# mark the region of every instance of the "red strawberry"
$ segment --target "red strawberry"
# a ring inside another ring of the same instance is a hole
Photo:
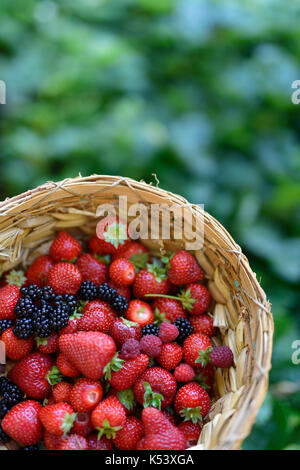
[[[180,362],[182,360],[183,352],[182,347],[176,343],[166,343],[162,345],[162,347],[160,355],[156,358],[157,362],[165,369],[167,370],[171,370],[175,368]]]
[[[169,263],[170,267],[168,271],[168,277],[171,282],[176,285],[180,285],[200,281],[204,278],[204,272],[198,264],[196,260],[192,254],[185,250],[178,250],[171,258]]]
[[[179,334],[179,330],[178,330],[177,326],[167,321],[165,321],[160,325],[159,330],[158,337],[160,338],[163,343],[167,343],[175,341]]]
[[[162,298],[158,298],[152,302],[151,306],[155,316],[155,320],[160,324],[166,320],[170,322],[174,322],[178,318],[186,318],[186,315],[181,303],[178,299]]]
[[[4,343],[6,356],[10,359],[14,360],[18,360],[28,355],[32,351],[34,342],[32,338],[26,340],[17,338],[13,332],[13,327],[7,329],[2,333],[1,337],[1,341]]]
[[[108,380],[112,387],[118,391],[125,390],[132,386],[137,380],[139,376],[141,376],[148,366],[149,362],[149,358],[143,354],[139,354],[136,358],[125,361],[121,364],[121,368],[116,371],[112,370],[110,378],[108,373]]]
[[[23,286],[25,283],[27,279],[22,270],[17,271],[13,269],[4,274],[1,281],[0,285],[2,286],[9,285],[15,285],[19,287]]]
[[[7,285],[0,288],[0,320],[6,319],[9,320],[14,320],[16,317],[14,311],[14,307],[16,306],[17,302],[20,297],[20,288],[15,285]]]
[[[150,254],[146,247],[139,242],[135,241],[130,241],[125,248],[118,253],[114,255],[112,259],[113,261],[121,257],[125,258],[129,260],[134,264],[135,268],[140,269],[144,268],[150,259]]]
[[[109,334],[114,340],[119,350],[126,340],[132,338],[138,340],[142,337],[142,332],[140,327],[138,323],[133,322],[120,317],[113,323],[110,329]]]
[[[75,411],[82,412],[88,412],[95,408],[96,406],[102,398],[103,394],[103,390],[100,382],[84,378],[80,378],[73,387],[70,396],[70,402]]]
[[[214,380],[214,368],[212,364],[208,364],[204,367],[197,367],[194,369],[196,374],[195,381],[200,385],[206,390],[208,390],[212,388]]]
[[[183,305],[183,307],[188,309],[190,315],[200,315],[204,313],[207,309],[209,305],[211,300],[211,296],[208,290],[205,286],[201,284],[194,283],[186,286],[185,290],[180,295]]]
[[[136,382],[134,386],[134,393],[138,402],[143,406],[154,406],[163,409],[170,405],[174,398],[176,391],[176,381],[170,372],[159,367],[150,367],[143,374]]]
[[[36,337],[35,340],[37,345],[37,349],[41,352],[45,354],[52,354],[56,352],[58,348],[58,334],[54,332],[52,332],[50,336],[47,338],[42,338]]]
[[[99,437],[104,435],[108,438],[115,438],[116,432],[120,430],[124,424],[126,420],[126,416],[124,408],[118,399],[114,396],[110,396],[100,402],[97,406],[93,411],[91,416],[93,427],[99,431]]]
[[[194,423],[197,423],[203,419],[208,413],[211,405],[209,395],[200,385],[195,382],[191,382],[181,387],[177,393],[175,398],[174,405],[175,410],[177,414],[178,414],[186,420],[190,420]]]
[[[138,323],[141,328],[148,324],[152,324],[154,320],[154,316],[150,306],[145,302],[141,300],[135,299],[129,302],[128,308],[125,314],[126,318],[127,319],[133,322]]]
[[[195,333],[186,338],[183,345],[183,353],[184,361],[190,365],[196,367],[198,364],[201,365],[201,352],[205,351],[211,347],[211,342],[209,337],[205,335],[201,334]]]
[[[176,367],[174,372],[174,376],[178,383],[179,382],[188,382],[192,381],[195,377],[195,373],[194,370],[189,364],[181,363]]]
[[[89,450],[113,450],[113,445],[110,439],[108,439],[104,436],[102,436],[99,440],[98,438],[98,434],[97,432],[93,432],[87,437],[88,449]]]
[[[57,235],[50,248],[50,255],[54,261],[73,261],[80,255],[81,251],[81,244],[73,237],[69,233],[65,231],[60,231]]]
[[[74,333],[78,331],[78,325],[79,321],[83,314],[75,310],[75,312],[69,317],[69,321],[66,327],[62,328],[60,331],[60,335]]]
[[[83,281],[90,281],[94,282],[97,287],[103,283],[107,282],[108,276],[108,269],[107,265],[98,260],[91,254],[86,253],[81,255],[77,260],[76,265],[81,273]]]
[[[170,289],[171,285],[167,277],[165,269],[161,267],[160,263],[153,262],[153,264],[147,264],[147,267],[140,270],[136,276],[133,286],[133,292],[135,297],[141,299],[147,300],[147,295],[150,294],[153,296],[155,294],[168,294]]]
[[[76,434],[72,434],[60,441],[62,442],[58,445],[57,450],[68,450],[72,451],[77,450],[88,450],[88,446],[87,441],[84,437]]]
[[[119,258],[112,262],[109,268],[109,273],[110,277],[117,285],[124,286],[128,286],[134,283],[136,273],[135,272],[135,268],[133,264],[129,260],[125,258]]]
[[[71,429],[73,425],[76,415],[73,409],[69,404],[64,402],[62,402],[48,405],[40,409],[39,414],[39,418],[43,425],[49,433],[54,435],[61,436],[67,434]]]
[[[195,315],[190,317],[189,320],[194,329],[194,333],[200,333],[205,334],[208,336],[213,336],[215,333],[215,328],[213,325],[213,318],[208,315],[204,314],[197,316]]]
[[[232,352],[230,348],[227,346],[217,346],[211,351],[210,356],[210,363],[216,367],[223,368],[228,368],[232,365],[234,357]]]
[[[45,285],[47,280],[48,274],[54,265],[53,261],[50,256],[44,255],[40,255],[42,256],[37,257],[31,265],[27,270],[26,275],[28,285],[35,284],[41,287]]]
[[[75,434],[86,437],[87,436],[93,431],[93,428],[90,414],[89,414],[85,412],[79,412],[77,414],[73,424],[73,426],[70,432],[71,434]]]
[[[116,396],[124,407],[126,414],[126,415],[130,415],[135,410],[136,406],[136,402],[133,390],[132,388],[127,388],[129,389],[119,391],[113,388],[110,388],[108,392],[108,396],[112,396],[110,395]]]
[[[73,387],[70,383],[65,381],[61,381],[53,387],[53,392],[52,390],[53,397],[56,403],[63,402],[71,403],[70,402],[70,397],[71,391]]]
[[[80,375],[80,372],[64,354],[60,353],[58,354],[56,363],[57,367],[62,374],[67,377],[76,377]]]
[[[14,440],[25,446],[29,445],[33,445],[40,441],[42,437],[42,427],[39,418],[39,413],[42,408],[41,404],[32,400],[27,400],[15,405],[4,417],[1,424],[4,432],[10,436]]]
[[[146,437],[141,441],[143,441],[139,447],[144,450],[182,450],[186,449],[186,441],[185,437],[168,419],[162,412],[152,407],[144,409],[142,413],[142,419],[145,429]]]
[[[60,262],[53,267],[50,271],[48,275],[47,281],[54,291],[56,295],[69,294],[75,295],[80,287],[82,281],[82,277],[80,272],[76,266],[70,263],[64,262]]]
[[[65,438],[63,437],[65,436],[57,436],[50,434],[46,429],[44,432],[44,444],[47,450],[57,450],[59,446]]]
[[[171,407],[169,407],[163,410],[164,417],[165,416],[175,427],[177,424],[177,417],[175,413]]]
[[[39,352],[34,352],[20,360],[9,373],[9,377],[14,383],[18,385],[24,394],[37,400],[42,400],[50,395],[51,391],[51,387],[47,380],[47,376],[54,362],[52,358]]]
[[[129,301],[131,298],[131,290],[129,286],[119,286],[114,282],[111,280],[109,280],[108,283],[109,287],[115,288],[114,289],[118,292],[116,293],[123,296]]]
[[[83,314],[78,323],[77,331],[98,331],[103,333],[107,333],[111,326],[112,322],[116,317],[115,313],[108,302],[98,300],[87,303],[83,310]]]
[[[96,253],[105,254],[114,254],[119,252],[124,249],[130,243],[128,232],[128,227],[125,222],[115,217],[106,217],[97,224],[96,231],[96,236],[90,241],[89,246],[92,252]]]
[[[197,445],[202,428],[202,426],[203,425],[194,423],[191,421],[184,421],[178,425],[178,429],[183,433],[187,441],[187,446],[188,448]]]
[[[116,436],[113,441],[116,447],[121,450],[135,450],[138,441],[143,437],[144,433],[144,427],[142,422],[137,418],[132,416],[127,418],[121,430],[116,433]]]
[[[95,380],[97,380],[103,376],[103,370],[105,366],[113,357],[116,352],[116,346],[112,338],[104,333],[96,332],[85,332],[81,331],[73,334],[62,335],[59,340],[59,345],[60,349],[82,374],[86,377]]]

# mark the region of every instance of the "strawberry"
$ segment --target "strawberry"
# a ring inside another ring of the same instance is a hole
[[[194,333],[200,333],[205,334],[208,336],[213,336],[215,333],[215,328],[213,325],[213,318],[208,315],[204,314],[197,316],[195,315],[190,317],[189,320],[194,329]]]
[[[116,396],[109,396],[98,404],[96,408],[93,411],[91,416],[93,427],[99,431],[98,437],[104,435],[108,438],[115,438],[116,432],[120,430],[124,424],[126,420],[126,416],[124,408]]]
[[[17,338],[13,332],[13,327],[7,329],[2,333],[1,337],[1,341],[4,343],[5,347],[6,356],[10,359],[14,360],[18,360],[26,356],[31,352],[33,348],[34,342],[32,338],[26,340]]]
[[[137,270],[144,268],[150,259],[150,254],[146,247],[139,242],[135,241],[130,241],[125,248],[118,253],[112,256],[112,261],[113,261],[121,257],[127,259],[132,262]]]
[[[59,446],[65,438],[63,437],[65,436],[57,436],[50,434],[46,429],[44,432],[44,444],[47,450],[57,450]]]
[[[182,450],[186,449],[186,439],[179,429],[174,426],[162,412],[152,407],[144,409],[142,413],[142,419],[144,426],[146,435],[141,444],[136,446],[143,450]]]
[[[45,354],[52,354],[56,352],[58,348],[58,334],[54,332],[52,332],[50,336],[48,338],[44,338],[36,337],[35,339],[38,351],[39,351]]]
[[[10,320],[14,320],[16,317],[14,311],[14,307],[16,306],[17,302],[20,297],[20,288],[15,285],[7,285],[0,288],[0,321],[5,319]]]
[[[189,364],[181,363],[176,367],[174,372],[174,376],[178,383],[179,382],[188,382],[192,381],[195,377],[195,373],[194,370]]]
[[[205,286],[201,284],[194,283],[192,284],[188,284],[185,289],[180,296],[180,298],[183,304],[183,307],[188,309],[190,315],[200,315],[204,313],[207,309],[209,305],[211,300],[211,296],[209,291]]]
[[[129,260],[125,258],[119,258],[112,262],[109,268],[109,273],[110,277],[117,285],[124,286],[128,286],[134,283],[135,277],[135,268],[133,264]]]
[[[62,402],[49,405],[47,405],[40,409],[39,414],[39,418],[46,430],[50,433],[57,436],[61,436],[67,434],[71,429],[73,425],[76,415],[73,409],[69,404],[64,402]]]
[[[163,321],[165,322],[162,322],[159,328],[159,331],[158,336],[161,340],[163,343],[167,343],[175,341],[179,334],[179,330],[178,330],[177,326],[167,321]]]
[[[56,403],[63,402],[71,403],[70,402],[70,397],[71,391],[73,387],[71,383],[64,381],[60,382],[54,386],[52,391],[53,397]]]
[[[170,372],[159,367],[151,367],[146,370],[135,383],[134,388],[134,393],[138,402],[144,407],[151,406],[155,406],[156,408],[163,409],[170,405],[174,398],[176,391],[176,381]]]
[[[122,317],[118,318],[113,322],[109,331],[110,336],[113,338],[119,350],[127,339],[133,338],[137,340],[141,339],[142,333],[141,329],[139,324],[125,319]]]
[[[67,377],[76,377],[80,375],[80,372],[72,363],[63,353],[59,353],[57,357],[57,359],[56,363],[57,367],[61,373],[62,374]]]
[[[166,343],[162,345],[162,347],[160,355],[156,358],[157,362],[165,369],[169,371],[173,369],[179,364],[182,359],[183,353],[182,347],[176,343]]]
[[[175,426],[177,425],[177,417],[175,413],[171,407],[168,407],[162,411],[165,417]]]
[[[112,338],[104,333],[96,332],[85,332],[81,331],[73,334],[62,335],[59,340],[59,346],[61,351],[75,366],[85,377],[95,380],[97,380],[103,376],[103,370],[105,366],[113,357],[116,352],[116,346]]]
[[[50,254],[51,258],[55,261],[74,261],[80,255],[81,251],[81,244],[73,237],[69,233],[65,231],[60,231],[57,235],[52,244],[50,248]]]
[[[204,272],[198,264],[196,260],[192,254],[185,250],[180,250],[174,254],[169,261],[170,267],[168,271],[168,278],[173,284],[178,285],[186,284],[203,280],[204,276]]]
[[[75,434],[86,437],[87,436],[93,431],[93,428],[90,414],[89,414],[85,412],[79,412],[77,414],[70,432],[71,434]]]
[[[214,368],[212,364],[208,364],[204,367],[198,367],[194,368],[194,369],[196,376],[194,380],[206,390],[208,390],[212,388],[214,380]]]
[[[187,446],[188,448],[197,445],[202,428],[202,424],[198,424],[194,423],[191,421],[183,421],[185,422],[181,422],[178,426],[178,429],[183,433],[187,441]]]
[[[77,331],[97,331],[107,333],[111,326],[112,322],[116,317],[115,313],[108,302],[97,300],[95,301],[87,302],[83,310],[83,314],[78,323]]]
[[[10,372],[9,377],[13,382],[19,386],[23,393],[32,398],[38,400],[42,400],[50,395],[51,391],[51,387],[47,380],[47,376],[54,362],[50,356],[37,352],[33,352],[19,361]]]
[[[91,254],[85,253],[80,256],[75,263],[81,273],[83,281],[92,281],[97,287],[103,283],[107,282],[108,278],[108,268],[106,264],[98,260]]]
[[[144,433],[144,427],[142,422],[137,418],[132,416],[127,418],[121,430],[117,431],[116,436],[113,440],[116,447],[121,450],[135,450],[137,442],[143,437]]]
[[[46,255],[41,255],[35,259],[33,263],[29,267],[26,272],[27,282],[26,284],[29,285],[34,284],[39,286],[37,287],[42,287],[46,285],[48,274],[54,265],[53,261],[50,256]]]
[[[129,415],[135,410],[136,406],[136,402],[133,390],[131,387],[127,389],[119,391],[113,388],[109,388],[108,396],[112,395],[117,397],[118,398],[125,409],[126,415]]]
[[[111,376],[107,378],[109,382],[113,388],[119,391],[128,389],[130,387],[135,383],[139,376],[141,376],[148,366],[149,362],[149,358],[143,354],[139,354],[135,359],[131,359],[123,362],[120,369],[116,371],[112,371]]]
[[[147,300],[147,295],[150,294],[154,297],[154,294],[168,294],[171,286],[170,282],[167,278],[166,272],[159,262],[154,262],[151,264],[147,264],[147,267],[140,270],[136,276],[133,286],[133,292],[135,297],[139,299]]]
[[[228,368],[232,365],[234,357],[231,349],[227,346],[217,346],[211,351],[210,356],[210,361],[213,366],[221,368]]]
[[[113,445],[110,439],[108,439],[104,436],[102,436],[99,440],[98,438],[98,434],[97,432],[93,432],[87,437],[88,449],[89,450],[113,450]]]
[[[88,445],[86,439],[82,436],[76,434],[72,434],[63,439],[62,439],[60,444],[58,445],[57,450],[64,450],[68,451],[81,450],[88,450]]]
[[[30,400],[26,400],[14,406],[5,416],[1,423],[4,432],[14,440],[24,446],[33,445],[40,441],[42,437],[42,427],[39,418],[39,413],[42,408],[41,404],[36,401]]]
[[[118,295],[122,295],[123,296],[129,301],[131,298],[131,290],[129,286],[120,286],[111,280],[109,280],[108,283],[109,287],[111,287],[115,289]]]
[[[176,395],[174,403],[174,407],[177,414],[178,414],[186,420],[190,420],[194,423],[197,423],[203,419],[208,413],[210,409],[210,399],[208,394],[200,385],[195,382],[190,382],[180,388]]]
[[[138,323],[141,328],[148,324],[152,324],[154,320],[154,316],[150,306],[145,302],[141,300],[135,299],[129,302],[128,308],[125,314],[125,318],[133,322]]]
[[[70,403],[75,411],[82,412],[88,412],[95,408],[96,406],[102,398],[103,394],[103,390],[100,382],[84,378],[80,378],[73,387],[71,391],[70,398]]]
[[[13,269],[4,274],[1,281],[0,285],[2,286],[9,285],[15,285],[19,287],[22,287],[25,283],[27,279],[22,270],[17,271]]]
[[[47,281],[52,288],[56,295],[70,294],[75,295],[80,287],[82,281],[82,277],[80,272],[76,266],[70,263],[65,262],[61,262],[57,264],[49,271]]]
[[[200,359],[201,353],[211,347],[211,342],[209,337],[203,334],[195,333],[185,339],[183,346],[183,356],[185,362],[192,366],[197,367],[197,363],[201,365]]]
[[[151,306],[154,313],[156,323],[160,324],[165,321],[174,322],[178,318],[186,318],[186,314],[182,306],[181,302],[177,299],[163,298],[164,297],[156,299],[152,302]]]
[[[69,317],[69,321],[67,325],[68,326],[66,326],[60,330],[60,335],[74,333],[78,331],[78,324],[81,317],[82,317],[82,313],[81,313],[76,310],[75,310],[73,314]]]
[[[92,252],[99,254],[114,254],[119,252],[124,249],[130,243],[128,232],[128,227],[125,222],[117,217],[106,217],[97,224],[96,231],[96,237],[90,240],[89,247]]]

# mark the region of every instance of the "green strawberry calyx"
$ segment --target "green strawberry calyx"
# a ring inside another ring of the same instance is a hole
[[[167,272],[160,261],[161,260],[154,259],[152,263],[151,264],[149,263],[146,265],[147,267],[148,272],[154,275],[156,281],[160,283],[161,282],[167,279]]]
[[[209,391],[211,388],[209,384],[207,384],[207,378],[204,374],[200,373],[194,379],[194,381],[198,383],[203,389]]]
[[[149,260],[149,254],[148,252],[144,253],[143,252],[139,253],[136,253],[132,255],[129,259],[129,260],[135,267],[137,273],[140,269],[141,269],[145,268]]]
[[[175,254],[175,252],[171,253],[172,252],[168,252],[161,256],[161,262],[165,265],[165,269],[168,271],[170,268],[170,261]]]
[[[135,322],[128,320],[123,317],[120,317],[120,318],[125,325],[130,328],[130,327],[134,327],[139,326],[139,324]]]
[[[69,431],[70,431],[73,426],[75,420],[77,415],[77,413],[73,413],[69,414],[70,413],[66,412],[62,423],[61,428],[63,431],[65,436]]]
[[[98,430],[98,440],[104,435],[109,439],[114,439],[116,436],[116,432],[123,428],[121,427],[123,426],[116,426],[114,427],[110,426],[108,419],[104,419],[102,423],[102,425],[103,426],[95,428]]]
[[[64,377],[63,375],[57,367],[58,366],[53,366],[49,371],[46,377],[46,379],[51,386],[53,386],[57,384],[62,381]]]
[[[210,361],[210,354],[213,348],[211,347],[209,347],[205,350],[198,350],[198,353],[199,355],[195,362],[196,363],[201,365],[201,367],[205,367]]]
[[[5,279],[8,285],[15,285],[19,287],[20,287],[25,283],[27,279],[22,270],[17,271],[15,270],[11,270],[5,277]]]
[[[156,307],[154,311],[154,316],[155,318],[154,323],[158,325],[159,325],[163,322],[166,321],[166,317],[165,313],[160,311],[159,308]]]
[[[76,319],[80,319],[82,317],[82,313],[81,313],[80,309],[78,309],[76,308],[73,313],[69,318],[69,322],[70,322]]]
[[[117,394],[120,401],[126,409],[130,411],[133,410],[136,404],[135,396],[132,388],[128,388],[128,389],[120,391]]]
[[[103,255],[94,254],[93,256],[99,261],[103,263],[104,264],[109,265],[111,262],[111,256],[109,254]]]
[[[193,304],[197,301],[191,295],[190,289],[185,290],[184,288],[177,296],[175,296],[164,294],[145,294],[146,297],[151,297],[160,298],[158,297],[174,299],[179,301],[182,303],[182,307],[186,310],[191,311],[193,308]]]
[[[153,392],[151,386],[148,382],[143,382],[145,392],[144,393],[144,400],[143,404],[145,408],[148,407],[154,407],[160,410],[161,408],[161,403],[164,398],[162,394],[157,393]]]
[[[192,408],[188,407],[183,407],[179,414],[184,418],[184,421],[191,421],[195,424],[202,421],[202,415],[201,410],[202,410],[201,406],[196,407]]]
[[[35,337],[35,342],[36,340],[37,347],[42,346],[46,346],[48,343],[49,338],[47,338]]]
[[[108,380],[112,379],[111,378],[111,374],[113,371],[116,372],[121,369],[124,362],[119,356],[119,353],[117,352],[109,363],[104,367],[103,371],[105,375],[105,379]]]
[[[120,244],[123,245],[128,239],[127,230],[127,226],[124,224],[120,222],[115,221],[109,225],[107,225],[106,229],[103,234],[104,240],[108,243],[112,244],[116,249],[118,248]]]

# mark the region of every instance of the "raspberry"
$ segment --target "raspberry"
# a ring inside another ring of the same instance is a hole
[[[178,337],[179,333],[177,326],[167,321],[164,321],[160,326],[158,336],[164,344],[165,343],[172,342]]]
[[[176,367],[174,372],[174,376],[178,383],[179,382],[189,382],[193,380],[195,376],[195,373],[193,369],[190,365],[183,363],[181,363]]]
[[[121,357],[127,360],[136,358],[140,352],[140,342],[133,338],[129,338],[131,339],[126,340],[121,349]]]
[[[162,342],[157,336],[150,334],[152,335],[147,335],[142,337],[140,341],[140,346],[141,352],[149,356],[154,358],[158,356],[160,354],[162,346]]]
[[[233,354],[231,350],[228,346],[217,346],[212,350],[210,354],[210,358],[211,364],[215,366],[215,367],[226,368],[230,367],[232,364],[234,359]]]

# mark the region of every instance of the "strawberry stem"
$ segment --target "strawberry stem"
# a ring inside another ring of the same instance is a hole
[[[160,410],[161,408],[161,402],[164,398],[162,394],[157,393],[153,392],[151,386],[148,382],[143,382],[145,392],[144,395],[144,408],[149,407],[154,407]]]
[[[106,380],[110,380],[111,378],[111,372],[114,371],[116,372],[121,369],[124,362],[125,361],[118,357],[119,353],[117,352],[109,363],[105,366],[103,370],[105,374],[105,378]]]
[[[95,428],[99,431],[98,434],[98,440],[104,435],[109,439],[113,438],[113,440],[116,436],[116,432],[123,428],[120,426],[111,427],[109,423],[108,419],[104,419],[102,423],[102,425],[103,426]]]
[[[182,303],[182,307],[186,310],[191,311],[193,308],[193,304],[197,301],[191,295],[190,289],[186,290],[183,289],[178,296],[169,295],[165,294],[145,294],[146,297],[153,297],[157,298],[159,297],[172,299],[180,301]]]
[[[62,381],[64,377],[63,375],[57,367],[58,366],[53,366],[48,373],[46,377],[47,380],[49,384],[53,386],[57,384]]]
[[[202,421],[202,417],[201,410],[202,410],[201,406],[199,406],[194,408],[186,407],[182,408],[182,409],[179,414],[184,418],[184,421],[190,421],[190,420],[195,424]]]

